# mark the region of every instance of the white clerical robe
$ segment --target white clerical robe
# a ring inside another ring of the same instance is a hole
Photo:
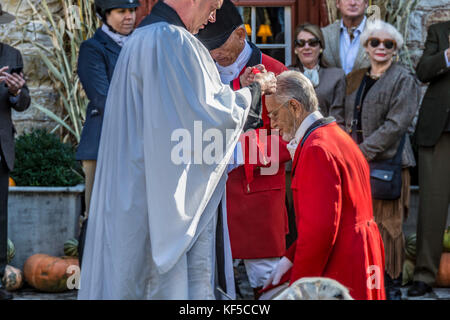
[[[78,299],[212,299],[211,290],[205,290],[204,285],[214,286],[215,240],[215,226],[219,204],[225,197],[226,169],[246,119],[251,101],[250,89],[246,88],[234,92],[229,86],[223,85],[214,62],[205,47],[185,29],[161,21],[135,30],[121,51],[111,83],[106,104],[84,252]],[[194,126],[199,120],[203,133],[210,129],[223,135],[223,154],[219,154],[220,162],[196,164],[193,158],[203,157],[194,146],[199,144],[193,141],[188,151],[191,163],[174,164],[172,152],[180,141],[173,141],[173,133],[182,127],[194,137]],[[227,274],[227,293],[234,298],[232,264],[226,222],[226,202],[222,202],[225,243],[228,249],[225,259]],[[208,262],[202,263],[196,258],[209,258]]]

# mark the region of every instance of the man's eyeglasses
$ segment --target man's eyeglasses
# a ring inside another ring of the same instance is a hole
[[[394,40],[388,39],[384,39],[382,40],[378,38],[370,38],[368,41],[368,42],[372,48],[377,48],[382,42],[386,49],[390,49],[394,48],[395,45],[396,47],[396,43]]]
[[[306,40],[302,39],[300,40],[296,39],[294,42],[294,45],[297,47],[303,48],[307,43],[310,47],[318,47],[316,46],[320,45],[320,41],[318,38],[314,38],[312,39]]]
[[[268,117],[271,119],[275,120],[277,118],[278,114],[278,110],[280,109],[288,103],[289,103],[290,99],[288,100],[273,110],[269,113],[268,112]]]

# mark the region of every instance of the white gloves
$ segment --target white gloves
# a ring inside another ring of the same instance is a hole
[[[288,258],[284,257],[282,257],[276,266],[273,270],[270,276],[265,282],[263,288],[264,289],[270,285],[270,284],[275,285],[279,284],[280,281],[282,277],[293,265],[293,264]]]

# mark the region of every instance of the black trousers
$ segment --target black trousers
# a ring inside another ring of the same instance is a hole
[[[8,198],[9,176],[9,170],[6,164],[3,156],[0,151],[1,158],[0,165],[0,278],[2,278],[4,273],[5,268],[7,263],[7,241],[8,237],[7,228],[8,222],[7,218],[8,216],[7,209],[8,211]]]

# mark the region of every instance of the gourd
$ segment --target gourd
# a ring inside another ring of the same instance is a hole
[[[22,287],[23,283],[23,275],[21,270],[16,268],[9,265],[6,265],[3,278],[2,277],[2,282],[6,290],[10,291],[14,291],[19,289]]]
[[[14,257],[15,255],[15,247],[12,241],[8,238],[7,241],[7,263],[10,263]]]
[[[41,291],[48,292],[63,292],[68,290],[67,281],[71,274],[68,271],[69,266],[74,265],[79,266],[79,262],[77,258],[64,256],[62,257],[56,257],[45,254],[35,254],[27,259],[24,265],[24,276],[26,281],[33,287]]]
[[[441,256],[440,265],[436,279],[436,285],[442,287],[450,287],[450,253],[444,252]]]
[[[16,186],[16,184],[14,180],[12,179],[14,178],[9,177],[9,186]]]
[[[64,254],[67,256],[74,257],[78,257],[78,240],[74,238],[71,238],[64,243]]]

